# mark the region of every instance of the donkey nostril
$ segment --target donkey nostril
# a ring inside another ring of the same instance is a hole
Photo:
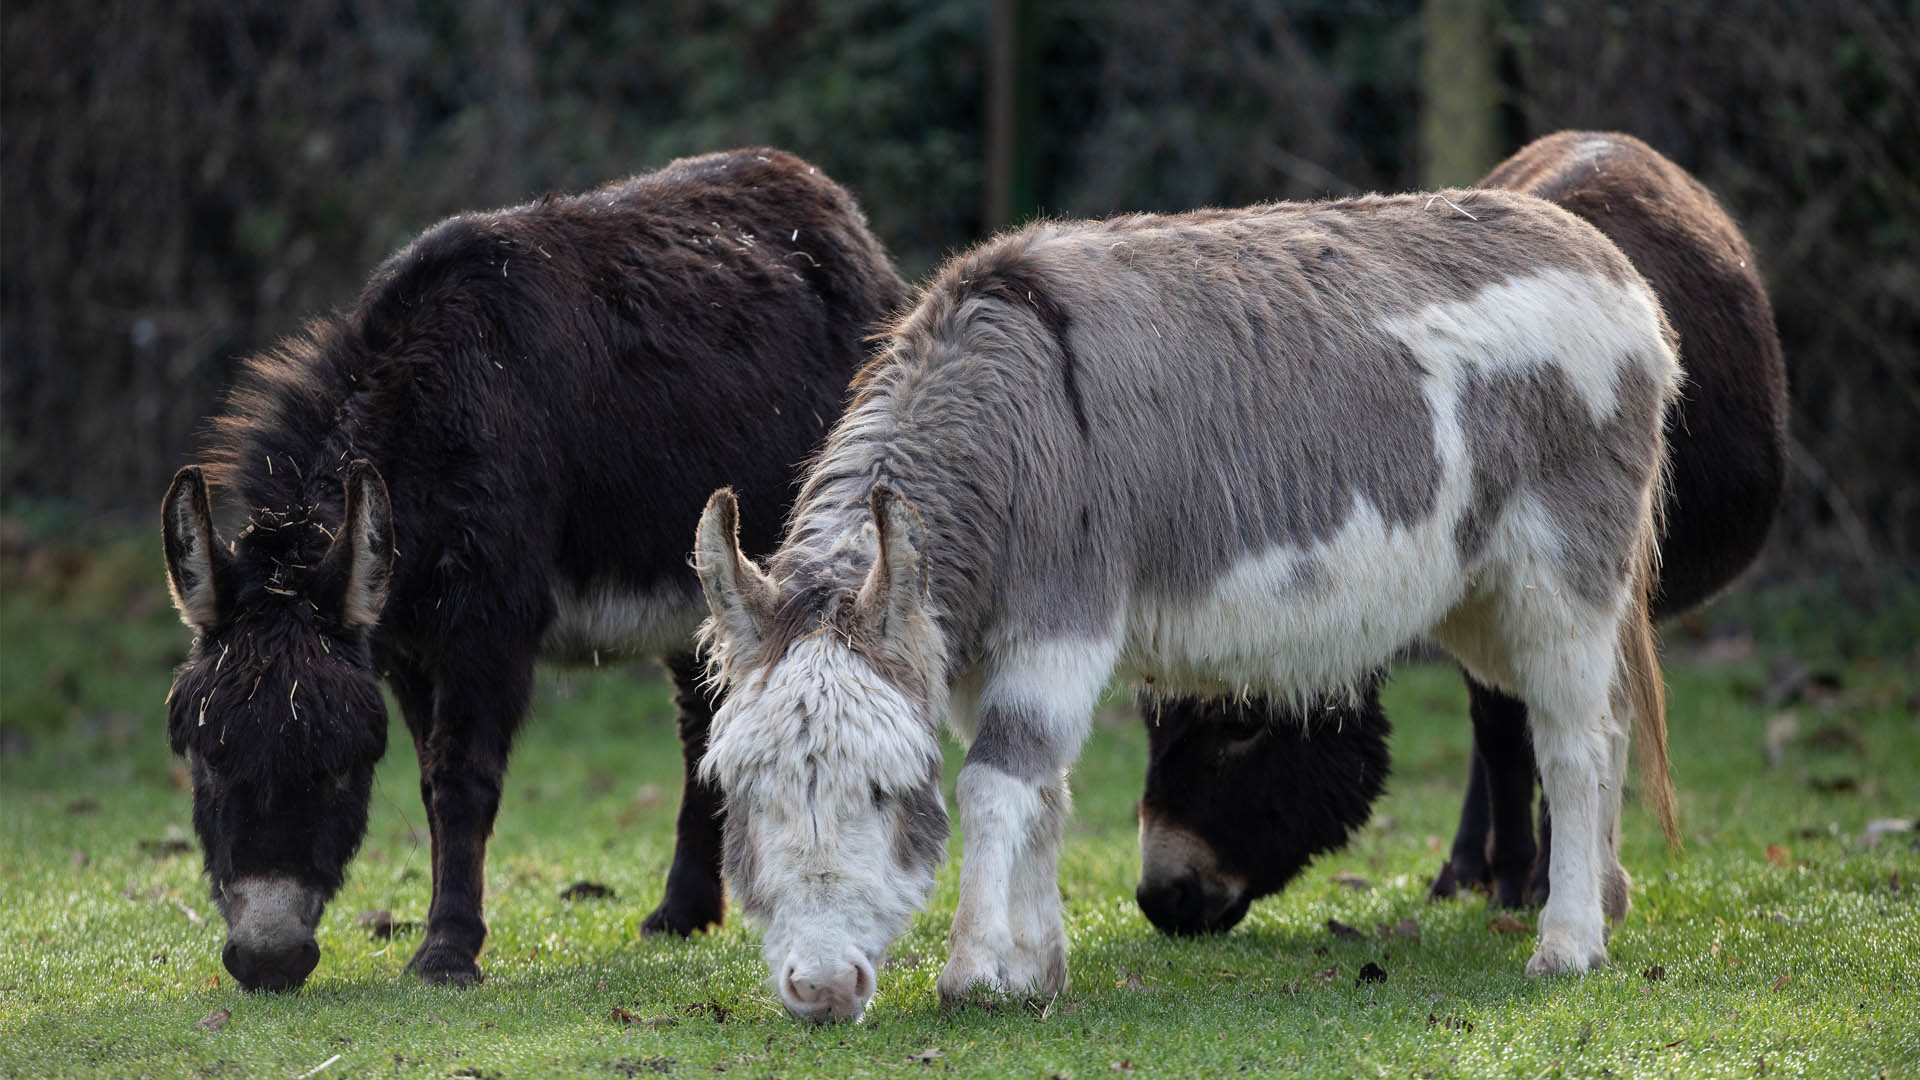
[[[799,978],[796,967],[789,966],[783,980],[784,988],[789,999],[799,1004],[811,1006],[819,1002],[817,988],[813,981]]]
[[[293,984],[297,986],[304,981],[317,965],[321,953],[316,942],[310,940],[301,944],[290,956],[284,965]]]
[[[1154,925],[1164,932],[1174,934],[1195,934],[1205,930],[1205,899],[1201,888],[1190,874],[1150,886],[1144,884],[1137,889],[1136,899],[1143,912]]]

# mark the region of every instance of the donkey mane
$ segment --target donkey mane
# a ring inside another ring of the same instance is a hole
[[[245,361],[222,414],[211,421],[203,457],[209,485],[232,509],[243,515],[253,542],[316,555],[329,539],[309,528],[288,531],[285,526],[317,520],[330,530],[337,525],[342,503],[340,477],[348,460],[364,455],[359,399],[376,389],[370,356],[338,318],[311,320],[300,333]],[[280,543],[269,538],[285,531]],[[338,468],[325,468],[330,459]]]
[[[788,520],[788,536],[769,568],[777,582],[806,582],[805,587],[786,594],[760,654],[774,660],[798,637],[834,620],[834,612],[859,584],[874,558],[866,501],[876,483],[899,483],[940,462],[944,471],[964,457],[977,468],[950,472],[971,481],[939,490],[911,489],[914,506],[930,524],[933,597],[958,595],[960,580],[980,581],[994,569],[966,558],[996,551],[1010,512],[1008,494],[1016,476],[1006,462],[989,461],[963,433],[981,429],[989,402],[955,395],[945,366],[989,361],[1025,367],[1054,366],[1060,371],[1073,427],[1085,436],[1089,424],[1076,380],[1070,316],[1055,301],[1040,270],[1027,259],[1036,235],[1031,231],[990,243],[950,265],[923,289],[919,304],[881,336],[886,346],[855,376],[853,402],[812,462]],[[915,673],[939,683],[944,671]],[[856,635],[848,642],[871,658]],[[969,622],[979,613],[956,613]]]

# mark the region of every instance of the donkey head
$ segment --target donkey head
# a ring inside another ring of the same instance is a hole
[[[1282,707],[1266,699],[1141,698],[1149,739],[1149,766],[1139,810],[1142,866],[1136,901],[1154,926],[1169,934],[1225,932],[1242,920],[1252,902],[1283,889],[1315,855],[1344,846],[1352,831],[1365,823],[1387,777],[1387,722],[1378,699],[1378,677],[1371,677],[1349,699],[1345,694],[1310,702],[1301,711]]]
[[[874,528],[862,534],[864,578],[845,579],[827,571],[776,584],[738,550],[735,498],[725,489],[711,499],[700,523],[695,555],[712,614],[703,632],[729,696],[717,715],[701,772],[726,793],[724,866],[733,894],[764,932],[763,953],[774,986],[795,1018],[825,1021],[857,1018],[869,1002],[888,947],[926,900],[945,849],[947,818],[941,794],[937,720],[945,704],[943,661],[928,604],[924,528],[909,504],[885,487],[875,487],[870,500]]]
[[[168,741],[191,765],[195,821],[213,897],[229,928],[223,964],[246,989],[292,990],[302,983],[319,959],[314,930],[364,833],[374,768],[385,748],[386,714],[370,655],[369,634],[384,604],[393,551],[390,503],[384,483],[370,463],[354,462],[347,471],[344,518],[333,534],[317,523],[263,515],[229,547],[220,543],[213,526],[207,484],[198,468],[181,469],[163,504],[163,542],[173,600],[195,637],[189,657],[178,671],[168,701]]]

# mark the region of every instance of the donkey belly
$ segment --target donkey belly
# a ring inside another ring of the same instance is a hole
[[[1129,606],[1122,668],[1129,676],[1177,690],[1207,693],[1248,691],[1282,695],[1315,693],[1347,685],[1442,619],[1462,599],[1467,587],[1452,532],[1453,513],[1440,513],[1411,527],[1389,526],[1369,503],[1357,498],[1353,513],[1335,535],[1308,548],[1278,546],[1234,563],[1201,596],[1183,599],[1136,596]]]
[[[542,637],[541,657],[557,663],[598,664],[604,655],[667,655],[690,650],[705,609],[697,584],[675,580],[636,586],[605,581],[582,585],[556,577],[552,590],[556,614]]]

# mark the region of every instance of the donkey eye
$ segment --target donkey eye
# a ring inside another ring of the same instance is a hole
[[[871,788],[871,794],[873,805],[877,807],[884,807],[890,797],[888,793],[882,789],[879,785],[875,784]]]

